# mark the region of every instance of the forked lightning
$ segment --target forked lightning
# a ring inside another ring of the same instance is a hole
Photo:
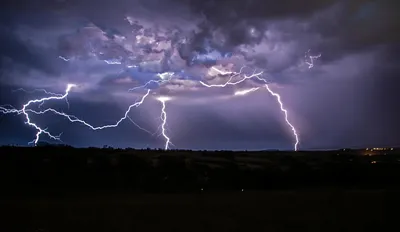
[[[130,120],[139,128],[151,134],[148,130],[146,130],[135,123],[129,118],[128,114],[133,107],[137,107],[141,105],[149,94],[151,90],[147,90],[146,94],[143,96],[139,102],[136,102],[129,106],[125,113],[123,117],[119,119],[116,123],[108,125],[100,126],[94,126],[79,118],[73,115],[70,115],[63,112],[58,111],[52,108],[50,108],[40,111],[33,110],[28,108],[31,104],[38,103],[42,103],[46,101],[53,100],[58,100],[65,99],[68,95],[72,88],[77,86],[74,84],[68,84],[64,95],[54,95],[49,97],[31,100],[27,103],[23,105],[22,109],[19,110],[9,106],[0,106],[0,112],[6,114],[14,113],[15,114],[24,114],[26,119],[25,123],[33,127],[37,130],[36,137],[31,143],[37,144],[39,140],[41,134],[45,134],[51,138],[55,140],[60,140],[60,135],[55,136],[48,132],[47,129],[43,129],[39,126],[31,121],[28,112],[39,115],[47,113],[53,113],[57,115],[62,116],[66,118],[71,122],[76,122],[84,125],[88,127],[93,130],[100,130],[108,128],[112,128],[116,127],[123,121],[128,118]]]
[[[243,75],[239,80],[233,81],[235,77],[240,77],[244,67],[242,67],[239,72],[240,73],[230,72],[232,73],[228,80],[223,84],[218,84],[210,85],[203,82],[199,82],[204,86],[205,86],[209,88],[214,87],[225,87],[229,85],[236,85],[243,82],[248,79],[255,78],[263,82],[264,82],[266,88],[271,95],[275,97],[280,106],[281,111],[284,113],[285,119],[286,124],[290,127],[293,133],[295,140],[294,146],[294,150],[297,151],[299,142],[299,138],[297,132],[295,128],[289,120],[288,117],[288,112],[284,107],[283,103],[279,94],[271,90],[267,82],[264,78],[260,77],[263,73],[264,72],[260,72],[256,73],[255,70],[252,75],[248,76],[247,75]],[[259,87],[254,87],[254,88],[243,90],[237,91],[233,94],[237,96],[240,95],[245,95],[256,91],[259,90]],[[220,70],[216,70],[220,73],[226,73]]]

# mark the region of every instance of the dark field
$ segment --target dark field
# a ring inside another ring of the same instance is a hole
[[[233,231],[399,231],[396,223],[399,206],[399,191],[377,191],[325,190],[312,190],[300,191],[244,192],[233,193],[163,194],[107,195],[102,196],[29,198],[25,197],[5,198],[1,199],[1,231],[105,231]]]
[[[208,231],[322,231],[400,231],[397,221],[400,207],[400,150],[355,150],[286,152],[274,151],[246,152],[216,151],[146,150],[99,148],[81,149],[62,147],[47,146],[31,148],[11,147],[0,147],[0,232],[18,231],[66,232],[137,231]]]

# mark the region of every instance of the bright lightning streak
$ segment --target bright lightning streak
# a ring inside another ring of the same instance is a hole
[[[111,65],[115,64],[119,65],[122,64],[121,61],[115,60],[104,60],[104,62]]]
[[[66,58],[62,56],[59,56],[59,58],[67,62],[71,60],[71,59]]]
[[[167,78],[171,78],[174,74],[174,72],[166,72],[162,73],[158,73],[157,76],[161,78],[159,79],[165,80]]]
[[[245,81],[246,80],[253,78],[256,78],[265,82],[266,82],[266,80],[259,77],[259,76],[263,74],[263,71],[257,73],[253,72],[253,74],[249,76],[245,75],[242,76],[244,77],[236,81],[233,81],[233,78],[238,76],[242,74],[242,71],[245,66],[244,66],[240,69],[239,73],[233,72],[224,72],[213,67],[214,70],[219,70],[217,71],[224,74],[221,75],[231,74],[231,75],[227,81],[223,84],[214,84],[210,85],[205,83],[202,81],[199,83],[206,87],[210,88],[211,87],[225,87],[229,85],[236,85]]]
[[[248,94],[256,91],[259,90],[260,87],[256,87],[254,88],[248,89],[237,91],[233,94],[236,96],[241,96],[246,95]]]
[[[217,72],[221,75],[232,75],[237,73],[235,72],[227,71],[223,71],[218,69],[214,67],[211,67],[211,69]]]
[[[295,128],[290,122],[288,118],[288,112],[284,107],[283,103],[281,100],[281,96],[277,93],[273,92],[269,87],[268,84],[265,84],[265,86],[268,91],[271,95],[275,97],[280,106],[281,111],[284,113],[285,117],[286,124],[290,127],[292,131],[296,141],[295,142],[294,146],[294,150],[297,151],[298,143],[299,145],[299,140],[297,132]]]
[[[166,123],[167,119],[166,106],[166,101],[168,101],[172,99],[168,97],[160,97],[156,99],[162,103],[161,115],[160,117],[162,121],[161,128],[161,133],[165,139],[165,145],[164,149],[167,150],[169,149],[169,145],[173,143],[170,142],[170,139],[166,133]]]

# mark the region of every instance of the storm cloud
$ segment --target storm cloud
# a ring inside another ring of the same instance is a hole
[[[208,88],[199,83],[224,84],[230,76],[214,71],[237,72],[244,66],[243,76],[262,71],[261,77],[267,81],[272,89],[281,95],[290,119],[298,130],[302,149],[381,145],[398,145],[400,125],[397,121],[399,114],[395,106],[400,98],[393,87],[398,85],[399,21],[396,16],[396,0],[373,1],[369,0],[309,0],[305,1],[285,0],[150,0],[100,0],[40,0],[30,1],[3,1],[0,12],[0,30],[1,104],[11,104],[17,107],[36,95],[21,93],[24,97],[17,98],[13,89],[45,88],[53,92],[63,92],[68,82],[79,85],[70,95],[71,108],[67,109],[63,103],[51,103],[93,123],[103,124],[118,120],[129,105],[145,93],[142,89],[127,91],[153,80],[153,84],[144,86],[152,90],[143,107],[130,113],[131,118],[155,132],[159,126],[160,104],[155,98],[168,95],[173,99],[167,102],[168,120],[168,131],[176,148],[241,149],[292,148],[293,138],[286,124],[275,98],[266,91],[263,81],[251,79],[237,85],[224,88]],[[107,144],[117,146],[137,146],[162,147],[162,137],[152,137],[133,126],[131,131],[116,129],[89,133],[87,128],[74,124],[65,132],[68,123],[64,120],[62,126],[52,126],[51,130],[64,132],[62,141],[74,145],[85,146]],[[7,129],[19,116],[4,115],[0,125],[3,143],[22,142],[17,134],[8,135]],[[251,95],[234,96],[235,91],[257,87],[261,88]],[[16,131],[29,134],[30,129],[21,124]],[[160,73],[171,73],[168,80],[160,82]],[[88,134],[93,139],[77,138],[75,134]],[[110,138],[123,138],[132,138],[121,143]],[[37,116],[37,122],[44,125],[47,121]],[[105,112],[100,118],[92,112]],[[311,60],[310,56],[322,55],[317,59]]]

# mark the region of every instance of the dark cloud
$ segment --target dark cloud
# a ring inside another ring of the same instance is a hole
[[[58,72],[54,66],[49,65],[47,57],[43,55],[43,52],[51,53],[51,51],[46,51],[40,50],[36,47],[27,41],[22,41],[19,37],[8,30],[0,30],[0,56],[5,59],[9,60],[9,62],[4,62],[0,63],[2,69],[8,69],[7,65],[11,63],[16,63],[31,67],[47,73],[55,74]]]
[[[225,25],[239,20],[244,18],[252,20],[253,19],[268,19],[280,17],[289,17],[305,15],[312,13],[319,9],[327,7],[336,2],[333,0],[309,0],[298,2],[300,1],[290,0],[277,1],[259,0],[244,1],[236,0],[208,0],[204,1],[198,0],[181,0],[190,5],[193,12],[204,14],[208,20],[221,25]],[[224,11],[224,15],[220,13]]]

